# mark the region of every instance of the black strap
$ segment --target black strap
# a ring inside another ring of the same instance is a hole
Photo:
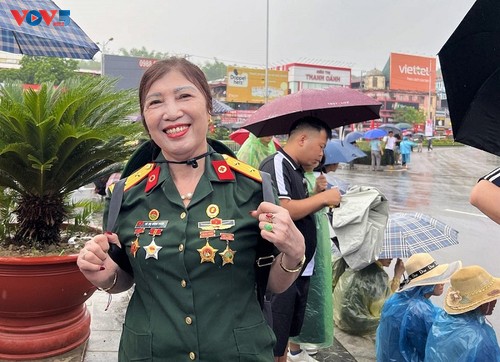
[[[273,294],[268,292],[267,291],[267,284],[271,265],[274,260],[275,256],[278,252],[274,245],[266,240],[262,240],[258,245],[256,267],[257,294],[259,302],[264,312],[266,321],[272,326],[272,315],[270,311],[270,304]],[[270,174],[266,172],[260,171],[262,180],[262,184],[263,200],[268,202],[275,203],[273,188],[272,183],[272,178]]]
[[[119,213],[123,197],[124,190],[125,184],[126,179],[122,179],[115,184],[109,205],[108,216],[106,230],[111,232],[115,230],[114,229]],[[110,244],[108,254],[115,263],[117,263],[119,267],[128,273],[133,276],[133,270],[127,255],[123,243],[121,248],[114,244]]]
[[[266,172],[260,171],[262,179],[263,199],[263,200],[268,202],[275,203],[274,194],[272,184],[272,179],[270,174]]]

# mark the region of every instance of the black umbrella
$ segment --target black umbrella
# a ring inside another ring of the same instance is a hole
[[[457,141],[500,156],[500,2],[496,0],[477,0],[454,32],[439,52],[439,56],[448,102],[454,137]]]

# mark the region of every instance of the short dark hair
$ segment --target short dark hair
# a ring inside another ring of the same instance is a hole
[[[324,122],[320,119],[316,117],[312,116],[305,116],[295,121],[292,125],[289,132],[289,137],[295,133],[302,130],[307,129],[313,129],[319,132],[323,130],[327,133],[327,139],[331,139],[331,128]]]
[[[145,124],[143,115],[145,98],[153,83],[171,71],[175,70],[182,74],[187,79],[194,84],[203,95],[206,100],[207,112],[212,115],[213,114],[212,97],[206,77],[200,68],[186,59],[178,57],[171,57],[166,59],[157,61],[150,67],[146,70],[141,79],[139,89],[139,95],[140,111],[144,126]]]

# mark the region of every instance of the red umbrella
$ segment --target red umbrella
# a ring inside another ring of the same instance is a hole
[[[229,134],[229,138],[240,145],[242,145],[249,136],[250,132],[246,129],[241,128]],[[273,138],[273,142],[275,143],[276,147],[281,147],[279,140],[274,137]]]
[[[381,103],[370,97],[354,89],[341,87],[332,87],[323,89],[304,89],[298,92],[274,100],[261,107],[250,117],[246,121],[242,127],[248,129],[258,137],[271,135],[288,134],[293,123],[300,118],[307,116],[318,117],[331,128],[373,119],[378,119]]]

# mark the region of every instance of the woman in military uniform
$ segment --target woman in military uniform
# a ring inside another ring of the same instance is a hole
[[[143,122],[156,152],[148,155],[151,161],[127,177],[116,225],[105,233],[94,237],[80,252],[78,262],[81,271],[94,285],[110,293],[119,293],[136,285],[127,310],[119,348],[119,361],[273,361],[274,334],[264,319],[257,295],[257,282],[267,264],[267,290],[278,294],[287,289],[298,275],[304,262],[304,240],[286,210],[272,203],[263,201],[263,188],[260,171],[216,152],[206,139],[212,103],[208,84],[200,69],[185,59],[172,58],[154,63],[144,74],[139,89],[140,106]],[[124,259],[110,257],[110,245],[118,245]],[[137,157],[144,158],[145,147],[140,149],[140,155],[134,155],[128,164],[138,165]],[[267,255],[261,253],[270,245],[273,251]]]

